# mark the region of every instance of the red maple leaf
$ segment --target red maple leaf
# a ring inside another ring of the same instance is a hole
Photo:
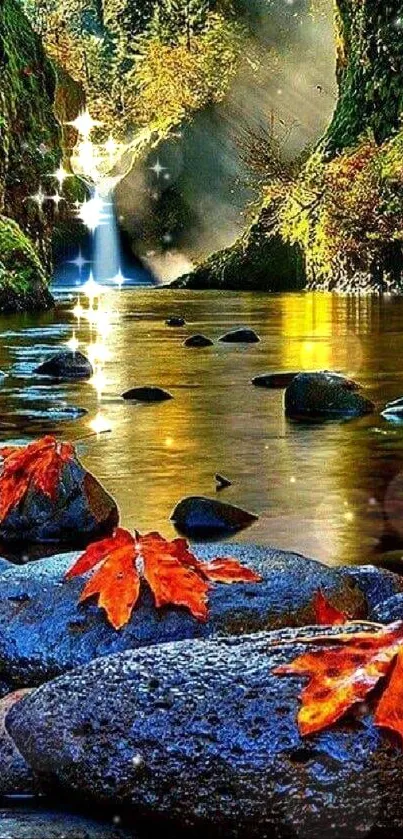
[[[0,477],[0,521],[4,520],[12,508],[18,505],[27,494],[28,489],[32,486],[37,490],[54,500],[62,468],[70,460],[74,458],[75,452],[73,444],[58,442],[54,436],[47,436],[23,447],[4,447],[0,449],[0,456],[3,460],[3,465]]]
[[[187,541],[179,538],[169,542],[156,532],[142,536],[136,532],[134,536],[124,529],[118,527],[113,536],[90,545],[66,573],[66,580],[95,569],[94,573],[85,585],[80,597],[80,602],[97,595],[99,606],[103,607],[112,626],[116,629],[122,628],[129,620],[140,595],[141,579],[145,581],[153,593],[156,607],[171,605],[187,608],[196,619],[206,622],[208,615],[208,593],[212,582],[245,582],[260,581],[260,575],[241,565],[234,559],[217,559],[207,563],[200,562],[190,550]]]
[[[316,593],[314,600],[314,604],[316,624],[321,625],[335,625],[344,624],[348,619],[346,615],[330,604],[320,588]]]
[[[381,698],[377,702],[374,719],[376,726],[389,728],[403,737],[403,621],[398,621],[387,626],[367,632],[348,632],[320,638],[298,638],[295,642],[313,644],[320,648],[305,653],[289,663],[276,668],[274,673],[278,675],[305,675],[309,680],[301,695],[301,705],[298,716],[299,730],[303,736],[314,734],[330,726],[343,717],[356,704],[364,701],[383,679]]]

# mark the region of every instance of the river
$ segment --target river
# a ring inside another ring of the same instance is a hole
[[[112,431],[78,443],[79,457],[119,502],[123,526],[143,531],[156,530],[173,537],[170,513],[181,496],[196,494],[216,496],[214,474],[220,471],[234,483],[218,497],[259,514],[259,520],[236,538],[291,549],[331,564],[374,561],[385,546],[399,549],[403,539],[403,517],[400,536],[389,527],[386,511],[400,490],[399,475],[403,473],[403,424],[389,423],[378,414],[355,421],[300,425],[284,419],[282,390],[268,391],[251,386],[252,377],[263,371],[329,369],[341,370],[359,379],[380,408],[389,400],[403,396],[403,299],[336,296],[309,293],[276,295],[181,291],[133,288],[108,292],[108,305],[115,313],[107,345],[111,357],[104,364],[105,386],[100,395],[91,382],[55,384],[34,375],[33,368],[71,338],[73,326],[84,351],[90,335],[88,323],[78,325],[71,311],[73,303],[62,299],[56,311],[40,315],[1,316],[0,368],[7,374],[0,386],[1,397],[0,436],[3,441],[26,441],[50,432],[76,441],[88,433],[90,423],[99,412]],[[252,345],[215,344],[207,349],[184,349],[183,340],[188,335],[200,331],[216,340],[226,329],[243,324],[255,328],[262,342]],[[156,384],[169,390],[175,398],[162,404],[143,405],[124,402],[119,396],[126,388],[141,384]],[[167,316],[183,314],[188,324],[182,330],[165,326]],[[72,421],[65,416],[73,406],[89,413]]]

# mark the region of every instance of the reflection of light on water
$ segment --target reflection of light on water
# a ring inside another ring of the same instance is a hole
[[[97,434],[101,434],[112,430],[111,425],[104,415],[99,411],[96,416],[91,420],[89,424],[89,428]]]
[[[79,348],[80,344],[76,336],[75,330],[73,330],[73,334],[71,338],[66,342],[66,346],[74,353],[77,352],[78,348]]]
[[[164,444],[166,448],[170,448],[173,446],[174,442],[173,438],[171,436],[167,436],[164,441]]]

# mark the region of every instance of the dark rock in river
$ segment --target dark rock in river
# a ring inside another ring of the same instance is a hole
[[[14,808],[7,810],[0,810],[0,839],[136,839],[136,834],[132,830],[127,831],[112,824],[103,824],[97,821],[74,814],[58,812],[51,810],[20,808]]]
[[[170,518],[179,532],[193,539],[199,538],[204,539],[231,535],[249,526],[258,519],[258,516],[233,505],[224,503],[215,499],[196,496],[191,496],[181,500],[176,506]]]
[[[360,392],[360,386],[354,381],[339,374],[327,371],[313,373],[301,373],[292,380],[285,393],[285,410],[288,417],[298,420],[313,419],[331,419],[357,417],[374,412],[375,405]]]
[[[403,422],[403,397],[387,404],[382,412],[382,416],[388,421],[392,422],[399,423]]]
[[[213,341],[208,337],[201,334],[196,334],[188,337],[184,342],[184,347],[201,348],[207,347],[213,345]]]
[[[252,384],[257,387],[272,389],[284,389],[289,385],[298,374],[298,372],[288,372],[284,373],[278,372],[273,373],[259,374],[252,379]]]
[[[244,327],[236,328],[228,332],[221,336],[218,340],[225,343],[256,343],[260,341],[260,338],[254,330],[250,328]]]
[[[119,521],[119,513],[115,502],[93,475],[86,470],[76,458],[63,464],[54,500],[48,497],[33,486],[29,487],[27,494],[17,506],[11,509],[0,525],[0,539],[5,542],[28,543],[55,542],[74,544],[88,543],[105,533],[110,533]]]
[[[29,692],[25,690],[20,690],[8,695],[0,701],[0,796],[16,794],[22,795],[31,794],[34,788],[32,772],[16,746],[12,738],[7,731],[5,727],[5,717],[13,705]],[[1,836],[1,820],[0,822],[0,838]]]
[[[36,374],[49,376],[60,380],[65,379],[85,379],[90,378],[93,374],[93,369],[89,360],[79,351],[74,352],[68,350],[64,350],[45,362],[35,369]]]
[[[171,316],[173,317],[169,317],[166,321],[166,325],[170,327],[183,327],[186,323],[185,319],[183,317],[179,316]]]
[[[403,829],[403,752],[399,744],[393,744],[387,734],[376,728],[367,705],[323,733],[304,739],[299,735],[296,720],[304,677],[278,677],[272,671],[307,650],[297,639],[301,629],[198,642],[185,641],[106,657],[33,691],[9,712],[6,724],[19,749],[46,785],[55,781],[69,794],[86,797],[96,806],[109,804],[137,824],[139,816],[152,828],[192,831],[191,835],[222,837],[229,839],[259,839],[299,837],[303,839],[351,839],[370,835],[390,839],[401,837]],[[305,631],[333,636],[337,629],[310,628]]]
[[[122,394],[122,399],[149,403],[161,402],[169,400],[173,398],[171,394],[160,387],[150,386],[145,386],[141,387],[137,387],[130,389]]]
[[[198,622],[186,609],[172,608],[156,609],[151,594],[146,586],[142,586],[140,600],[127,626],[117,633],[108,623],[104,613],[94,602],[78,603],[85,577],[64,581],[64,576],[77,554],[66,554],[22,566],[14,566],[0,577],[0,676],[17,686],[37,685],[97,657],[144,646],[190,638],[206,638],[219,635],[237,634],[287,626],[303,625],[315,621],[314,596],[320,587],[333,605],[355,618],[368,616],[367,601],[372,605],[403,590],[403,580],[389,573],[375,569],[371,575],[357,576],[357,569],[328,567],[300,555],[260,546],[221,544],[193,545],[193,550],[201,560],[209,560],[217,556],[233,556],[262,575],[262,582],[252,583],[217,584],[212,587],[209,598],[209,618],[207,623]]]

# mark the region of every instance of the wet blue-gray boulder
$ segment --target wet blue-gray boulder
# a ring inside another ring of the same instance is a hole
[[[376,604],[370,613],[371,620],[385,624],[403,620],[403,593],[398,593],[388,599]]]
[[[184,342],[184,347],[197,348],[201,348],[208,347],[213,345],[213,341],[205,335],[201,334],[195,334],[188,337]]]
[[[246,327],[240,327],[231,330],[222,335],[218,340],[224,343],[257,343],[261,340],[259,336],[253,329]]]
[[[170,316],[166,321],[166,325],[170,327],[183,327],[186,323],[185,318],[181,316]]]
[[[356,569],[330,568],[300,555],[259,546],[228,544],[197,545],[191,547],[201,560],[209,560],[218,556],[234,556],[244,565],[262,574],[262,582],[251,583],[217,584],[212,587],[209,597],[209,620],[205,623],[197,621],[187,610],[173,607],[156,610],[149,588],[142,583],[140,599],[127,626],[117,632],[108,623],[104,612],[91,600],[80,605],[79,600],[86,576],[65,581],[64,576],[78,554],[66,554],[37,561],[24,566],[15,566],[0,576],[0,678],[15,686],[37,685],[97,657],[144,646],[190,638],[206,638],[217,635],[240,634],[271,628],[303,625],[315,621],[314,598],[320,587],[331,603],[351,617],[365,618],[368,613],[368,603],[374,604],[403,590],[403,580],[388,572],[374,570],[372,577],[360,578]]]
[[[285,389],[293,380],[298,374],[298,372],[274,372],[270,373],[260,374],[251,379],[254,386],[269,389]]]
[[[327,371],[312,373],[300,373],[294,378],[285,391],[285,411],[287,416],[295,420],[331,420],[343,418],[349,419],[372,413],[375,409],[375,404],[363,395],[360,385],[343,375]]]
[[[15,543],[26,546],[33,543],[57,542],[71,545],[88,543],[106,533],[110,533],[118,523],[119,515],[116,503],[94,476],[85,469],[76,457],[63,464],[58,481],[54,498],[49,497],[31,484],[22,500],[10,510],[0,523],[0,540],[9,543]]]
[[[387,404],[383,410],[381,415],[388,421],[398,424],[403,422],[403,398],[399,398]]]
[[[9,694],[0,701],[0,797],[11,795],[29,795],[33,793],[35,787],[33,775],[32,771],[19,751],[5,727],[5,719],[12,706],[28,693],[26,690],[20,690]]]
[[[375,727],[370,704],[358,708],[345,720],[317,735],[302,739],[296,726],[300,695],[305,677],[279,677],[272,671],[307,650],[298,640],[302,631],[292,631],[167,644],[105,657],[43,686],[12,707],[6,719],[7,729],[46,789],[55,783],[67,794],[83,797],[94,806],[111,806],[137,825],[139,817],[158,830],[185,831],[185,835],[224,837],[228,839],[320,839],[354,839],[375,835],[379,839],[397,839],[403,833],[403,752],[400,744]],[[336,630],[321,628],[318,633],[332,636]],[[310,637],[319,627],[305,630]]]
[[[208,539],[229,536],[249,526],[258,519],[257,515],[233,505],[201,496],[190,496],[181,500],[175,507],[171,515],[172,520],[178,532],[192,539]]]
[[[48,376],[60,380],[89,379],[93,374],[93,368],[89,360],[80,351],[63,350],[36,368],[34,372],[39,375]]]
[[[129,389],[122,394],[122,398],[126,400],[136,401],[146,403],[155,403],[169,400],[173,398],[169,392],[157,386],[140,386]]]
[[[14,805],[11,809],[0,809],[0,839],[137,839],[137,833],[133,829],[127,830],[113,823],[113,817],[107,822],[103,822],[70,812],[62,812],[50,809],[48,810],[33,806],[27,807]],[[52,806],[50,801],[47,806]]]

